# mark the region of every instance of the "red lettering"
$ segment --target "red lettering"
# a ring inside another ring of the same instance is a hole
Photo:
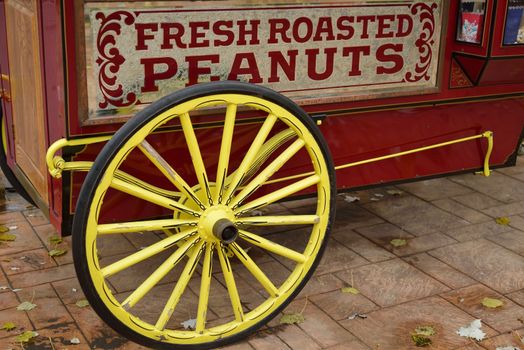
[[[241,20],[236,22],[239,27],[239,38],[236,44],[239,45],[247,45],[246,36],[248,35],[252,36],[249,42],[250,45],[256,45],[260,43],[258,36],[258,28],[261,20],[250,20],[249,23],[251,25],[251,29],[245,29],[248,22],[247,20]]]
[[[135,29],[137,32],[137,43],[135,47],[136,50],[147,50],[148,48],[147,43],[146,45],[146,40],[150,40],[154,39],[154,34],[150,33],[148,34],[147,35],[146,30],[152,32],[157,32],[158,30],[158,23],[136,23],[135,25]]]
[[[182,42],[182,37],[184,34],[184,26],[179,23],[161,23],[160,26],[163,32],[163,42],[160,49],[172,49],[173,45],[171,44],[171,40],[174,40],[178,48],[185,48],[188,46]],[[171,29],[177,30],[172,34]]]
[[[207,31],[210,25],[209,22],[189,22],[189,26],[191,30],[191,40],[189,44],[189,48],[204,47],[209,47],[209,40],[205,39]]]
[[[299,17],[294,21],[293,26],[293,37],[296,42],[301,43],[307,42],[311,38],[313,31],[313,23],[309,18],[305,17]],[[303,25],[301,24],[305,24],[305,28]]]
[[[358,76],[362,75],[362,71],[360,69],[360,65],[361,57],[370,55],[370,46],[358,46],[354,47],[344,47],[342,54],[345,57],[352,56],[351,68],[348,73],[348,76]]]
[[[375,21],[375,16],[359,16],[356,18],[356,22],[358,23],[362,23],[361,39],[365,39],[369,38],[369,32],[368,34],[369,28],[369,23]]]
[[[228,76],[228,80],[238,80],[238,75],[251,75],[251,78],[249,80],[250,83],[261,83],[262,81],[255,57],[254,53],[240,53],[236,54],[234,61],[232,65],[231,70]],[[246,61],[248,66],[243,67],[243,62]]]
[[[278,67],[280,67],[287,77],[289,81],[295,81],[296,63],[296,58],[298,54],[298,50],[287,50],[288,61],[280,51],[272,51],[267,54],[270,58],[271,66],[271,74],[268,80],[269,83],[280,82],[280,78],[278,74]]]
[[[200,62],[207,61],[214,63],[219,63],[219,55],[202,55],[200,56],[187,56],[186,61],[188,64],[188,81],[185,86],[193,85],[198,83],[198,80],[201,75],[207,75],[211,74],[211,67],[207,66],[204,67],[200,66]],[[210,76],[210,81],[217,81],[221,78],[218,76]]]
[[[398,23],[398,27],[396,37],[405,37],[412,33],[413,27],[413,19],[408,15],[399,14],[397,17]]]
[[[376,57],[379,62],[388,62],[393,63],[393,66],[388,67],[382,66],[378,66],[376,72],[378,74],[393,74],[399,72],[402,68],[404,64],[404,59],[400,54],[386,53],[387,50],[391,50],[398,53],[403,51],[403,44],[384,44],[377,49]]]
[[[275,19],[269,19],[270,29],[270,36],[268,40],[268,44],[281,43],[290,43],[291,41],[290,37],[287,34],[290,28],[290,23],[288,19],[282,18],[277,18]],[[280,41],[276,38],[278,33],[280,36]]]
[[[218,38],[214,40],[214,46],[217,47],[224,46],[228,46],[232,44],[234,40],[234,33],[231,29],[233,25],[233,21],[225,21],[221,20],[223,21],[218,21],[213,24],[213,31],[216,36],[224,36],[226,39],[218,39]]]
[[[332,22],[330,17],[320,17],[318,20],[314,38],[312,39],[315,41],[321,41],[323,40],[322,36],[326,33],[326,36],[324,40],[328,41],[335,40],[335,37],[333,33],[333,27]]]
[[[337,40],[348,40],[352,38],[354,34],[354,29],[352,25],[350,24],[354,22],[354,16],[342,16],[338,18],[337,23],[337,30],[338,28],[339,32],[337,35]]]
[[[382,16],[377,16],[378,22],[378,29],[377,33],[376,38],[391,38],[395,35],[394,31],[390,31],[391,26],[391,22],[395,21],[395,16],[393,15],[380,15]]]
[[[338,48],[325,48],[324,52],[326,56],[325,63],[325,67],[324,72],[319,73],[317,70],[317,58],[319,53],[319,49],[308,49],[304,51],[308,57],[308,75],[310,79],[317,80],[324,80],[328,78],[332,75],[334,67],[334,56]]]
[[[144,84],[140,91],[144,93],[147,92],[154,92],[159,90],[159,88],[156,84],[156,81],[168,79],[173,77],[177,73],[178,69],[177,63],[175,59],[168,57],[161,57],[157,58],[143,58],[139,61],[144,67]],[[158,71],[158,69],[155,69],[157,65],[163,65],[167,67],[162,71]]]

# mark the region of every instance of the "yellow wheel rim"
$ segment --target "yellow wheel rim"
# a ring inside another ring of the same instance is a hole
[[[331,183],[328,166],[317,140],[303,122],[280,105],[262,98],[239,94],[218,94],[189,100],[173,107],[154,117],[128,138],[110,162],[95,190],[89,209],[85,234],[85,262],[98,297],[119,322],[140,335],[160,342],[185,345],[209,343],[238,334],[260,323],[288,301],[311,270],[322,246],[330,219]],[[110,188],[174,211],[172,218],[128,222],[99,223],[98,218],[107,192]],[[178,119],[189,150],[196,179],[194,183],[189,183],[145,140],[161,126]],[[180,191],[182,200],[177,201],[155,193],[115,175],[131,150],[138,150]],[[192,120],[191,112],[209,107],[225,109],[220,146],[217,152],[216,173],[206,166]],[[177,228],[175,232],[137,251],[110,262],[101,261],[97,253],[103,240],[111,236],[165,230],[166,227]],[[233,157],[239,157],[231,154],[236,122],[241,108],[264,112],[263,122],[238,167],[230,169]],[[168,250],[170,255],[152,273],[138,281],[136,288],[121,295],[112,287],[111,280],[123,271]],[[311,167],[304,179],[287,182],[273,192],[253,196],[268,181],[300,151],[311,159]],[[311,210],[306,214],[265,215],[257,216],[255,212],[313,187],[316,197]],[[157,287],[175,265],[182,269],[176,282],[164,284],[170,291],[163,307],[157,310],[158,316],[151,321],[142,316],[135,310],[149,293]],[[302,250],[296,250],[273,241],[271,237],[253,231],[296,226],[308,232]],[[246,245],[256,247],[278,261],[285,261],[288,268],[284,281],[276,282],[274,276],[265,272],[247,250]],[[229,318],[209,320],[215,274],[220,274],[232,314]],[[196,299],[196,314],[186,316],[194,320],[191,329],[182,329],[179,322],[173,323],[173,314],[190,286]],[[257,283],[263,300],[257,305],[245,306],[238,288],[239,278],[235,269],[241,269]],[[269,152],[267,148],[279,150],[275,157],[267,157],[261,160],[261,154]],[[285,130],[277,134],[275,129],[277,124]],[[275,137],[285,137],[285,142],[275,142]],[[253,164],[259,162],[259,168],[254,172]]]

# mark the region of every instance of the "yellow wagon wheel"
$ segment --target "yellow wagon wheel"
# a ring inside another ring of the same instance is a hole
[[[235,341],[253,332],[279,313],[302,289],[320,260],[334,216],[335,206],[335,177],[331,158],[320,132],[306,113],[289,99],[269,89],[237,82],[221,82],[198,85],[179,91],[152,104],[139,113],[119,130],[99,154],[81,189],[73,229],[74,259],[78,277],[91,306],[112,328],[134,341],[154,348],[199,349],[215,348]],[[165,208],[167,216],[159,218],[144,218],[123,222],[102,220],[108,202],[113,206],[116,192],[122,192],[147,205]],[[165,144],[155,143],[155,136],[164,139],[173,132],[171,140],[183,140],[189,163],[181,164],[165,154]],[[137,153],[148,162],[144,167],[156,170],[165,182],[152,184],[131,171],[128,163]],[[117,256],[104,256],[107,245],[129,246],[138,236],[143,244],[134,251],[128,250]],[[286,200],[309,193],[302,207],[286,205]],[[214,146],[208,132],[214,132],[218,141]],[[215,126],[203,133],[199,125]]]

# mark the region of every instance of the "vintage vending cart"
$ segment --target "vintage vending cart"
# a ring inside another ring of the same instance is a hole
[[[3,169],[24,196],[44,210],[61,235],[72,234],[75,266],[81,285],[94,310],[114,329],[138,343],[157,348],[201,349],[225,345],[252,333],[281,311],[301,290],[319,262],[334,219],[336,190],[360,188],[467,172],[488,176],[491,168],[514,165],[524,126],[524,2],[520,0],[466,0],[224,1],[0,0],[0,51]],[[301,198],[300,206],[286,206],[286,200]]]

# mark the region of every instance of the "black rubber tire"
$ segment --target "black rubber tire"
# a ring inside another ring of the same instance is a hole
[[[0,131],[1,138],[0,143],[1,141],[0,162],[0,167],[5,176],[13,188],[29,203],[34,206],[35,203],[28,193],[21,184],[18,180],[13,172],[9,166],[7,162],[6,151],[4,148],[4,134]],[[4,124],[4,119],[2,106],[0,106],[0,125]]]
[[[189,87],[171,94],[153,103],[140,112],[119,129],[98,155],[82,186],[76,208],[73,225],[73,253],[76,272],[82,288],[90,304],[99,316],[113,329],[130,340],[145,346],[158,349],[214,349],[241,340],[256,331],[283,310],[302,289],[313,273],[320,261],[328,239],[335,215],[336,199],[336,185],[333,161],[325,141],[314,121],[301,108],[288,98],[270,89],[251,84],[236,82],[212,82]],[[95,190],[99,184],[109,164],[123,144],[138,130],[151,119],[175,105],[200,97],[222,93],[236,93],[260,97],[280,105],[298,117],[313,135],[321,150],[328,166],[329,177],[331,186],[329,219],[324,240],[311,268],[292,295],[276,310],[254,326],[236,334],[210,343],[174,345],[154,340],[135,332],[124,325],[112,314],[100,299],[90,278],[88,267],[84,262],[86,254],[84,242],[89,211]]]

